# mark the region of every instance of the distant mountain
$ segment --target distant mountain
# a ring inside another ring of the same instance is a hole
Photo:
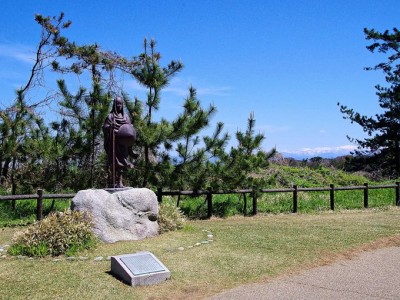
[[[332,167],[336,169],[344,169],[349,154],[345,155],[332,157],[324,157],[320,156],[306,157],[303,156],[299,157],[291,157],[285,156],[281,153],[277,153],[274,157],[270,159],[270,162],[274,164],[279,165],[297,167],[302,167],[307,166],[311,168],[318,168],[322,166],[327,167]]]
[[[308,148],[304,148],[297,151],[285,151],[279,152],[286,158],[293,158],[298,160],[307,159],[314,157],[331,158],[329,159],[335,158],[341,156],[350,155],[350,152],[354,151],[355,147],[354,145],[343,145],[345,146],[333,147],[326,147]]]
[[[344,153],[333,152],[319,153],[318,154],[312,153],[293,153],[281,152],[282,156],[285,158],[292,158],[298,160],[309,159],[315,157],[320,157],[330,159],[334,159],[334,158],[346,155],[350,155],[350,152]]]

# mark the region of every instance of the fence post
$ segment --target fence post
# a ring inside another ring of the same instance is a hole
[[[298,187],[297,185],[293,185],[294,190],[293,191],[293,213],[297,213],[298,196]]]
[[[257,192],[255,188],[253,187],[252,195],[253,201],[253,208],[252,215],[256,215],[257,213]]]
[[[246,216],[247,214],[247,198],[246,193],[242,193],[243,197],[243,215]]]
[[[396,197],[395,202],[396,206],[400,206],[400,182],[396,182]]]
[[[162,187],[158,187],[157,190],[157,199],[158,203],[162,203]]]
[[[330,184],[330,208],[333,212],[334,210],[334,184]]]
[[[211,218],[212,216],[212,193],[211,188],[208,188],[208,192],[206,197],[207,201],[207,218]]]
[[[38,189],[37,192],[38,197],[37,200],[37,221],[38,221],[42,220],[43,216],[43,197],[43,191],[42,189]]]
[[[364,183],[364,208],[368,208],[368,183]]]

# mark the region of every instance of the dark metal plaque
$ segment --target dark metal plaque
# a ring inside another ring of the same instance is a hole
[[[143,254],[139,254],[130,256],[122,257],[121,256],[121,260],[132,273],[132,274],[137,275],[135,276],[140,275],[158,272],[166,271],[164,267],[150,254],[149,253],[145,253]]]

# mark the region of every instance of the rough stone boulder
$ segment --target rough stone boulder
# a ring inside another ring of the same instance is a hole
[[[145,188],[125,188],[121,189],[91,189],[79,191],[72,200],[71,209],[88,212],[92,215],[94,224],[93,231],[102,241],[111,243],[123,240],[138,240],[157,235],[158,233],[158,225],[157,221],[158,213],[158,205],[157,198],[154,192]]]

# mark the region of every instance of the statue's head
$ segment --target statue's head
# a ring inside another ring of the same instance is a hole
[[[113,104],[112,112],[121,113],[123,114],[123,101],[122,97],[118,96],[116,97],[115,98]]]

